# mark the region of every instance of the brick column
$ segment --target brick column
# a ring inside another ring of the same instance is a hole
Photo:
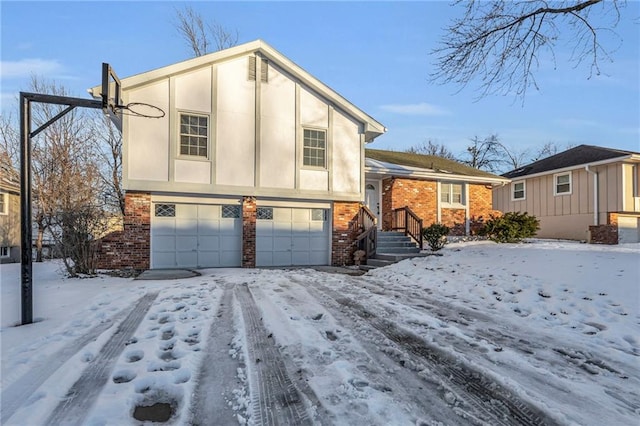
[[[332,247],[331,262],[333,266],[338,266],[351,265],[354,263],[353,256],[355,249],[354,242],[357,235],[357,229],[353,229],[351,225],[356,218],[360,207],[360,203],[338,202],[334,202],[333,207]]]
[[[125,212],[124,223],[122,268],[132,268],[138,270],[145,270],[150,268],[150,235],[151,197],[150,193],[127,192],[125,196]]]
[[[242,268],[255,268],[256,264],[256,216],[257,212],[256,201],[255,197],[243,197],[242,214],[242,225],[243,229],[242,240]]]

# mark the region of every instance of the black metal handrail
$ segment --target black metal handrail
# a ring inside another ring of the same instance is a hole
[[[357,218],[354,222],[358,228],[358,234],[355,240],[356,247],[360,250],[365,251],[365,259],[369,258],[375,254],[377,246],[377,220],[375,214],[370,209],[363,205],[359,210]]]
[[[419,246],[420,250],[424,248],[422,232],[423,226],[423,221],[407,206],[392,210],[392,230],[398,231],[399,230],[404,232],[404,234],[413,238]]]

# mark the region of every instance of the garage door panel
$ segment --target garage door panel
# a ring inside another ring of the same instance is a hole
[[[256,258],[256,266],[322,265],[326,265],[329,261],[329,227],[325,220],[313,220],[313,209],[303,208],[273,207],[273,220],[257,220],[256,247],[257,251]],[[327,215],[319,215],[320,219]]]
[[[192,204],[185,204],[175,203],[175,216],[153,216],[151,233],[152,253],[152,264],[154,268],[193,267],[236,267],[241,265],[241,247],[242,223],[240,218],[221,218],[222,207],[218,205]]]
[[[198,251],[218,251],[221,246],[221,239],[218,235],[208,236],[204,236],[200,235],[198,239]]]
[[[299,236],[297,237],[293,237],[292,242],[293,242],[292,247],[294,251],[300,250],[309,251],[310,247],[310,240],[308,236]]]

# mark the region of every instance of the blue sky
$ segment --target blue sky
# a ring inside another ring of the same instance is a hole
[[[421,2],[196,2],[190,4],[205,17],[239,32],[239,43],[262,39],[386,126],[389,131],[371,144],[371,148],[402,150],[429,140],[447,145],[454,153],[460,153],[474,136],[483,137],[496,132],[502,142],[517,150],[534,149],[550,141],[562,146],[581,143],[640,151],[640,2],[631,0],[622,11],[621,21],[616,30],[622,41],[613,38],[612,62],[602,60],[602,75],[590,78],[588,64],[576,68],[566,60],[571,54],[568,44],[561,42],[556,49],[556,68],[544,55],[537,78],[541,91],[530,90],[524,102],[511,96],[496,95],[477,100],[476,86],[459,91],[457,86],[431,84],[428,77],[434,69],[434,58],[430,54],[444,33],[443,29],[450,19],[462,13],[462,9],[441,1]],[[2,114],[17,114],[16,96],[20,90],[28,90],[30,76],[34,74],[64,85],[74,97],[88,97],[86,89],[99,83],[101,62],[110,62],[121,78],[188,59],[191,55],[186,43],[178,36],[174,24],[175,8],[187,4],[161,1],[135,2],[57,2],[1,1],[1,37],[0,97]]]

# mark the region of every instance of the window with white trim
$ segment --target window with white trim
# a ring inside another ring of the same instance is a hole
[[[441,192],[440,197],[441,203],[446,204],[451,204],[464,205],[465,203],[463,191],[465,185],[461,183],[454,183],[448,182],[446,183],[441,183]]]
[[[311,220],[314,221],[326,221],[326,217],[327,217],[325,209],[315,208],[311,210]]]
[[[566,173],[560,173],[554,175],[554,195],[567,195],[572,193],[572,186],[571,171]]]
[[[6,193],[0,193],[0,215],[4,215],[8,214],[8,194]]]
[[[326,132],[322,130],[304,129],[303,152],[303,165],[306,166],[326,168]]]
[[[10,253],[10,247],[5,246],[1,246],[3,247],[0,247],[0,258],[4,258],[9,257]]]
[[[180,127],[179,132],[180,146],[179,151],[180,155],[200,157],[208,158],[208,116],[182,113],[180,113]]]
[[[516,201],[520,200],[524,200],[526,196],[526,188],[525,181],[522,181],[518,182],[513,182],[512,185],[512,200]]]

